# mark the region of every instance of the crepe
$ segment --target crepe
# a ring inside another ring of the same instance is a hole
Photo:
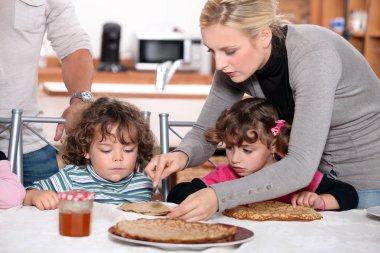
[[[223,224],[211,224],[195,222],[188,222],[177,219],[167,219],[163,218],[153,219],[147,219],[142,218],[135,220],[124,220],[119,222],[113,227],[116,234],[123,237],[131,239],[164,243],[179,243],[186,244],[203,243],[226,242],[232,240],[237,231],[237,227]]]
[[[311,208],[300,206],[293,207],[292,205],[277,201],[265,201],[244,205],[240,205],[234,208],[225,210],[223,214],[230,217],[238,219],[242,219],[260,221],[272,220],[285,221],[294,221],[298,220],[303,221],[309,221],[321,219],[323,216]]]
[[[144,203],[125,203],[120,206],[120,209],[124,211],[133,212],[146,215],[159,216],[164,216],[169,213],[170,209],[169,207],[164,204],[160,202],[148,202]]]

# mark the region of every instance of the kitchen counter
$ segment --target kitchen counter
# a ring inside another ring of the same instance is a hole
[[[108,96],[122,98],[144,98],[167,99],[206,99],[210,91],[211,86],[208,84],[167,84],[164,90],[157,90],[154,83],[148,84],[142,84],[138,83],[133,84],[127,83],[92,83],[91,91],[95,97],[102,96]],[[58,95],[67,96],[67,90],[63,82],[46,82],[41,84],[42,90],[47,94],[53,96]]]
[[[155,71],[145,71],[127,70],[129,71],[115,73],[109,72],[104,72],[96,71],[94,77],[94,82],[105,83],[142,83],[140,84],[149,83],[155,83]],[[183,72],[177,71],[169,83],[172,84],[188,83],[189,84],[199,83],[206,84],[211,84],[212,80],[212,75],[202,75],[195,72]],[[58,67],[52,67],[44,69],[40,69],[38,74],[39,82],[40,83],[51,81],[52,82],[61,82],[63,81],[61,73],[61,69]]]
[[[106,72],[96,71],[94,77],[94,82],[101,83],[137,83],[146,84],[155,83],[155,71],[138,71],[134,70],[133,66],[133,62],[129,60],[125,60],[120,63],[124,65],[129,69],[127,71],[114,73],[110,72]],[[63,82],[60,65],[57,59],[53,57],[49,57],[47,60],[47,67],[39,70],[38,77],[39,83],[50,82]],[[180,84],[184,83],[191,84],[211,84],[213,75],[202,75],[197,72],[185,71],[177,71],[169,83],[172,84]],[[94,64],[95,68],[98,66],[99,60],[95,59]]]

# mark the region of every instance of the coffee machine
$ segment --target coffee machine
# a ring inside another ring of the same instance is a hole
[[[119,57],[119,51],[121,32],[121,26],[115,23],[105,23],[103,26],[102,40],[101,51],[100,63],[97,69],[100,71],[118,72],[125,71],[128,69],[126,67],[121,65]]]

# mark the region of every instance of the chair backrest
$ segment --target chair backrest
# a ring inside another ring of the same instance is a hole
[[[32,117],[22,116],[22,109],[12,109],[12,118],[0,118],[0,123],[6,123],[11,124],[4,131],[10,128],[10,134],[8,152],[8,159],[11,164],[11,169],[18,177],[21,183],[23,183],[23,163],[22,136],[22,132],[23,126],[32,132],[49,145],[51,146],[59,152],[59,150],[50,142],[34,130],[24,123],[28,123],[32,122],[37,123],[64,123],[65,119],[61,118],[45,117]],[[143,111],[144,119],[150,124],[150,115],[151,113],[147,111]]]
[[[169,114],[167,113],[160,113],[159,115],[160,131],[160,150],[161,154],[165,154],[169,152],[169,130],[173,133],[179,138],[182,139],[183,137],[177,132],[172,128],[175,127],[191,127],[193,126],[195,122],[189,121],[169,121]],[[170,177],[166,177],[168,178],[163,179],[161,184],[162,188],[162,192],[165,202],[172,187]],[[211,160],[208,160],[215,168],[216,166]]]
[[[34,130],[24,123],[63,123],[66,121],[62,118],[42,117],[34,117],[22,116],[23,110],[21,109],[12,109],[12,118],[0,118],[0,123],[10,123],[10,134],[8,150],[8,159],[11,164],[11,169],[18,177],[21,183],[23,183],[23,166],[22,159],[23,155],[22,142],[22,132],[23,126],[32,132],[49,145],[50,145],[58,151],[56,147],[49,142],[49,141]]]

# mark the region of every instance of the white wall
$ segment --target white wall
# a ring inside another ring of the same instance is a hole
[[[100,54],[102,29],[104,23],[109,22],[114,22],[120,24],[122,28],[122,36],[120,44],[120,54],[121,58],[133,58],[135,45],[133,39],[136,32],[141,31],[170,31],[175,27],[180,29],[190,35],[195,35],[200,37],[199,22],[199,16],[202,8],[206,0],[72,0],[76,8],[77,15],[83,28],[89,33],[92,41],[94,53],[94,57],[98,58]],[[51,48],[47,48],[47,55],[53,55]]]

